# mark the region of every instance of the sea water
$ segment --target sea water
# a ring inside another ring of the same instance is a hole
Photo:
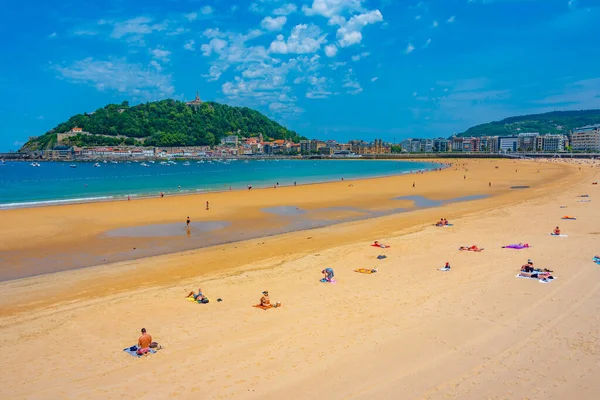
[[[161,191],[166,195],[241,189],[250,186],[254,188],[280,186],[285,186],[352,179],[394,175],[441,167],[439,164],[428,162],[415,162],[388,160],[255,160],[209,161],[191,161],[187,163],[180,161],[173,164],[147,163],[148,167],[144,167],[141,162],[100,163],[98,168],[93,163],[79,162],[74,169],[66,162],[41,162],[38,168],[24,162],[10,162],[0,166],[0,208],[6,208],[116,199],[143,196],[157,196]]]

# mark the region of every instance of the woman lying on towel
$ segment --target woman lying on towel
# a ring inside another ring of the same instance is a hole
[[[462,246],[458,249],[461,251],[470,251],[479,252],[485,250],[482,248],[478,248],[477,245],[473,245],[469,247],[466,246]]]
[[[520,272],[518,277],[531,278],[535,278],[544,281],[552,280],[555,278],[548,272],[530,272],[532,273],[524,272]]]
[[[529,248],[530,247],[529,244],[525,243],[526,244],[520,243],[516,244],[511,244],[507,246],[502,246],[502,248],[519,249]]]
[[[204,304],[209,302],[209,300],[203,295],[201,287],[200,289],[199,287],[197,295],[195,292],[191,291],[186,297],[187,298],[193,297],[193,299],[199,303],[203,303]]]
[[[378,241],[374,241],[374,242],[371,246],[383,248],[389,248],[390,246],[382,244],[381,245]]]
[[[576,218],[571,216],[564,216],[560,219],[569,220],[576,220]]]

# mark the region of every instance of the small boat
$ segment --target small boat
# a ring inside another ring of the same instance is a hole
[[[105,160],[102,162],[105,164],[107,164],[107,161]]]
[[[33,167],[40,167],[40,164],[36,162],[32,162],[30,165]]]
[[[154,164],[155,162],[156,161],[151,161],[153,160],[149,161],[149,163]]]
[[[188,162],[184,162],[183,165],[186,166],[190,166],[190,163]]]
[[[96,167],[100,167],[102,166],[98,163],[96,163],[92,166]]]
[[[151,166],[144,162],[140,164],[142,165],[140,166],[145,167],[149,167]]]
[[[77,168],[77,165],[75,164],[70,164],[70,168]]]

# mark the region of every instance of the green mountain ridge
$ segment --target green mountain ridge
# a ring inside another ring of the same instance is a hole
[[[302,138],[295,132],[287,129],[259,112],[246,107],[235,107],[213,102],[205,102],[199,105],[188,105],[184,102],[169,99],[153,102],[145,103],[130,107],[126,101],[120,104],[110,104],[91,113],[77,114],[46,133],[26,143],[21,150],[30,151],[50,149],[57,145],[57,134],[68,132],[77,126],[91,135],[81,134],[65,138],[60,144],[75,146],[87,146],[104,145],[108,146],[127,145],[161,146],[165,147],[182,146],[204,146],[218,144],[223,137],[233,134],[248,137],[258,137],[261,133],[265,141],[283,139],[297,142]]]
[[[476,125],[457,135],[462,137],[495,136],[506,136],[529,132],[537,132],[541,134],[556,133],[566,134],[576,128],[588,125],[600,124],[600,110],[596,109],[590,110],[564,111],[556,111],[539,114],[535,114],[510,117],[502,120]]]

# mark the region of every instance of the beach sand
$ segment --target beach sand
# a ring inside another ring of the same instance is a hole
[[[124,202],[89,204],[1,211],[0,250],[24,254],[92,249],[103,231],[121,227],[183,220],[189,213],[193,220],[232,220],[249,226],[260,223],[263,207],[294,205],[305,209],[347,206],[374,210],[408,206],[391,198],[415,194],[440,200],[488,193],[489,198],[234,243],[15,280],[0,282],[0,341],[3,351],[0,398],[149,398],[256,399],[367,399],[596,398],[600,385],[596,378],[600,351],[600,267],[591,261],[600,251],[600,212],[596,204],[600,169],[561,162],[490,160],[457,160],[467,166],[423,174],[287,188]],[[121,350],[134,344],[143,326],[165,347],[156,354],[137,360]],[[514,277],[529,257],[537,267],[553,269],[557,279],[549,284]],[[282,301],[283,307],[264,311],[252,307],[267,289],[273,301]],[[183,296],[200,286],[211,301],[207,306],[186,301]],[[334,268],[338,284],[320,284],[321,269]],[[527,241],[532,247],[524,250],[501,249],[502,245]],[[480,253],[458,252],[458,246],[475,244],[486,249]],[[455,225],[446,229],[430,226],[442,216]],[[549,233],[557,224],[569,238],[549,237]],[[371,276],[352,272],[360,267],[380,269]],[[392,246],[386,250],[369,246],[374,239]],[[211,203],[210,217],[200,216],[207,198]],[[451,272],[436,271],[448,260],[452,266]],[[589,193],[591,202],[578,202],[582,193]],[[574,222],[559,219],[566,214],[578,217]],[[509,189],[520,184],[529,189]],[[197,214],[187,211],[196,204]]]

